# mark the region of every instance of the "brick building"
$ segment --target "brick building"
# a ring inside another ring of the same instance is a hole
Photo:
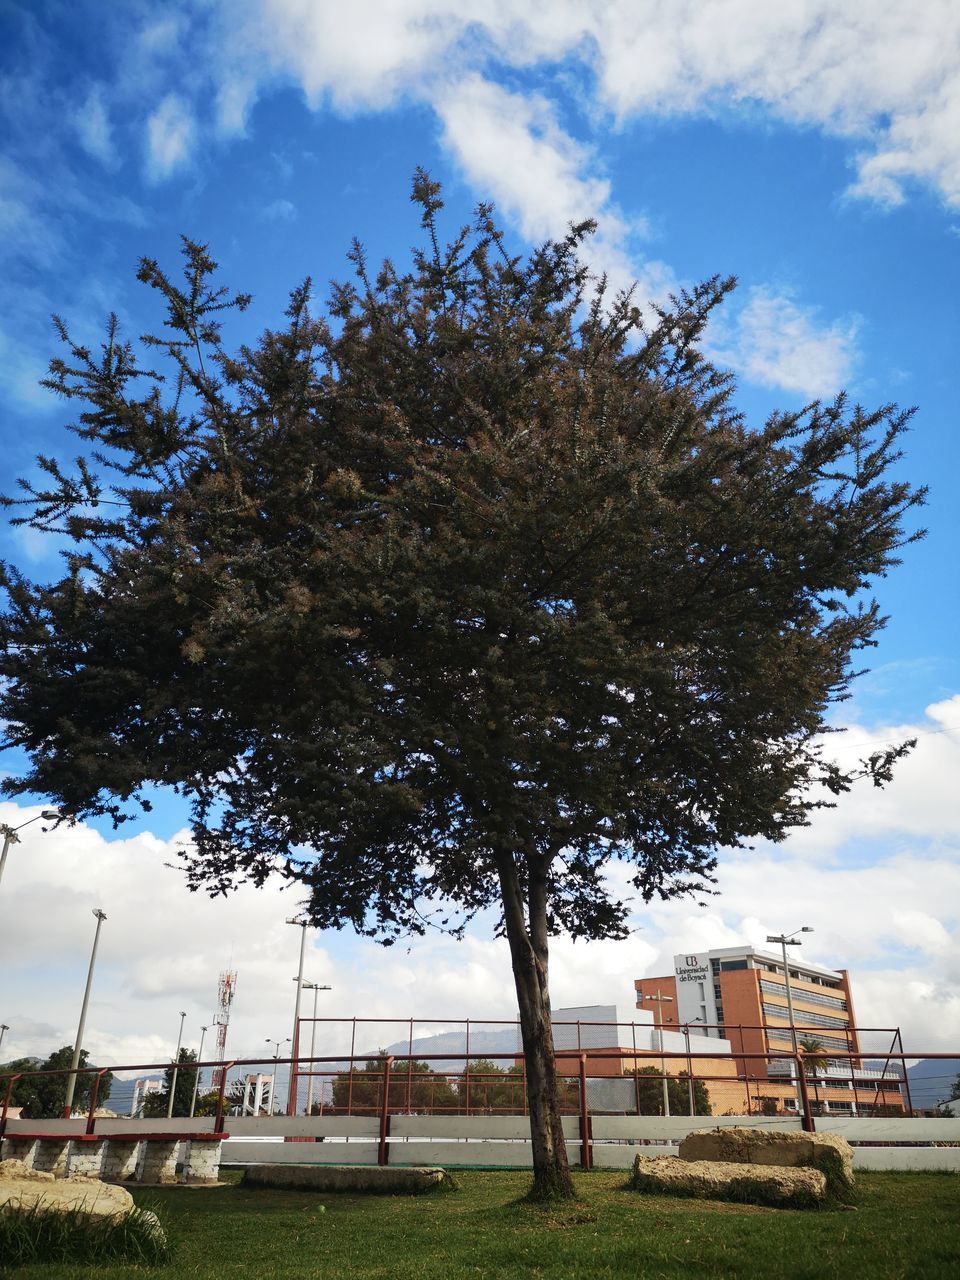
[[[795,1022],[791,1028],[782,956],[748,948],[730,948],[674,956],[674,973],[635,980],[637,1007],[652,1010],[657,1024],[666,1028],[689,1026],[729,1041],[735,1061],[741,1054],[793,1052],[794,1034],[799,1045],[817,1043],[807,1074],[814,1108],[825,1113],[854,1114],[879,1107],[904,1107],[899,1073],[891,1068],[880,1069],[848,1058],[831,1058],[830,1053],[861,1053],[848,972],[788,959],[790,992]],[[793,1059],[739,1059],[740,1070],[750,1082],[751,1099],[758,1108],[791,1112],[799,1108]]]

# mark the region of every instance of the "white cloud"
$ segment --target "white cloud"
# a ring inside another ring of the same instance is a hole
[[[842,0],[715,0],[708,6],[696,0],[608,0],[603,5],[571,0],[536,6],[520,0],[493,0],[481,9],[467,0],[400,0],[390,5],[361,0],[346,10],[299,0],[247,0],[245,22],[235,23],[236,4],[230,6],[238,58],[246,63],[251,42],[261,50],[258,78],[293,77],[314,107],[329,101],[342,110],[380,109],[404,93],[431,100],[431,80],[444,83],[494,60],[512,67],[548,67],[563,61],[582,66],[594,80],[597,104],[619,118],[750,113],[859,142],[853,193],[889,203],[899,201],[910,182],[928,183],[950,204],[960,204],[960,11],[951,0],[928,0],[911,8],[896,0],[857,6]]]
[[[196,125],[189,107],[182,97],[172,93],[165,97],[147,121],[146,161],[147,173],[151,181],[162,181],[188,163],[191,157],[196,138]]]
[[[436,98],[436,108],[443,125],[443,139],[474,188],[487,194],[532,243],[563,236],[571,224],[593,217],[598,230],[585,249],[595,269],[606,273],[615,288],[626,288],[638,279],[637,301],[664,300],[677,282],[667,266],[651,260],[639,269],[629,250],[630,237],[647,232],[642,219],[628,219],[612,200],[609,180],[589,174],[596,165],[594,153],[559,127],[551,104],[541,96],[513,93],[475,74],[448,85]]]
[[[809,398],[831,398],[849,382],[857,363],[857,340],[860,324],[858,317],[845,317],[824,326],[820,324],[817,310],[798,303],[790,293],[763,286],[755,286],[747,291],[746,303],[738,310],[732,305],[732,320],[722,314],[711,337],[713,358],[738,370],[744,377],[762,386],[783,388]]]
[[[116,160],[116,154],[113,142],[111,125],[101,86],[94,86],[88,94],[83,106],[74,113],[73,120],[82,145],[89,154],[106,166],[112,166]]]
[[[296,206],[290,201],[286,199],[276,199],[263,208],[261,216],[268,221],[285,222],[295,221],[297,215]]]

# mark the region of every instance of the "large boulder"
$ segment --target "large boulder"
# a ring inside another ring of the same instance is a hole
[[[20,1160],[5,1160],[0,1163],[0,1209],[31,1209],[38,1207],[50,1212],[80,1211],[99,1216],[118,1218],[124,1217],[135,1208],[132,1196],[125,1188],[101,1182],[97,1179],[86,1177],[55,1178],[51,1173],[31,1169]]]
[[[774,1207],[803,1209],[820,1207],[828,1195],[825,1175],[813,1168],[791,1168],[775,1166],[753,1167],[738,1163],[684,1160],[678,1157],[649,1157],[638,1155],[634,1163],[630,1185],[633,1190],[648,1194],[671,1195],[749,1203]]]
[[[680,1142],[678,1152],[680,1159],[693,1162],[721,1162],[771,1167],[817,1169],[826,1177],[828,1197],[846,1205],[854,1201],[853,1150],[847,1141],[836,1135],[791,1131],[785,1132],[763,1129],[730,1127],[691,1133]]]
[[[413,1195],[457,1188],[454,1179],[442,1168],[411,1166],[407,1167],[297,1165],[249,1165],[244,1172],[243,1184],[249,1186],[332,1192],[347,1192],[364,1194]]]

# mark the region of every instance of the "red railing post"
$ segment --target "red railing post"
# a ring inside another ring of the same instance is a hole
[[[802,1110],[802,1126],[805,1131],[815,1132],[815,1123],[810,1102],[809,1091],[802,1056],[798,1053],[792,1057],[797,1069],[797,1082]]]
[[[21,1078],[22,1073],[17,1073],[9,1077],[0,1115],[0,1137],[2,1137],[6,1127],[7,1118],[10,1100],[15,1083]]]
[[[383,1092],[381,1109],[378,1154],[378,1165],[385,1166],[388,1162],[388,1146],[387,1141],[389,1130],[389,1091],[393,1057],[388,1055],[384,1060],[383,1081]]]
[[[107,1069],[103,1068],[97,1071],[91,1086],[91,1093],[88,1110],[88,1117],[85,1131],[88,1135],[93,1134],[95,1125],[95,1112],[101,1080]]]
[[[223,1065],[220,1074],[220,1080],[214,1126],[214,1133],[222,1133],[224,1129],[224,1110],[226,1085],[228,1072],[235,1064],[235,1060]]]
[[[351,1047],[350,1050],[350,1068],[348,1082],[347,1105],[347,1115],[352,1115],[353,1084],[354,1082],[354,1061],[356,1037],[356,1016],[352,1021]]]
[[[581,1151],[581,1167],[585,1170],[592,1170],[592,1153],[591,1128],[587,1092],[587,1082],[586,1069],[587,1055],[581,1052],[579,1059],[580,1093],[580,1129]]]

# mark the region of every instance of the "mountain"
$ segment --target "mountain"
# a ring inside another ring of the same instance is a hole
[[[924,1059],[907,1069],[913,1108],[920,1110],[930,1109],[948,1098],[955,1080],[960,1076],[960,1057],[951,1059]]]

